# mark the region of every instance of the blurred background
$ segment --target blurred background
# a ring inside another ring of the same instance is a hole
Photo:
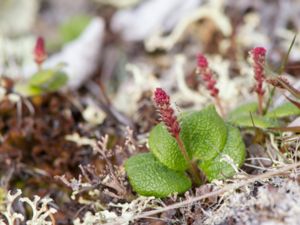
[[[75,204],[69,197],[71,191],[52,177],[65,174],[70,177],[77,177],[80,172],[79,165],[93,164],[98,171],[104,171],[104,161],[96,157],[92,147],[78,145],[78,135],[98,139],[105,134],[110,135],[109,146],[123,146],[126,141],[125,127],[129,126],[135,133],[140,152],[147,151],[146,141],[149,130],[157,123],[152,100],[152,92],[157,87],[163,87],[171,96],[172,100],[182,111],[187,110],[200,109],[213,101],[203,83],[195,73],[196,65],[196,54],[201,53],[206,55],[215,74],[226,113],[241,103],[255,99],[253,72],[249,59],[249,51],[254,47],[261,46],[267,49],[268,76],[278,75],[277,71],[300,27],[300,0],[254,0],[250,1],[218,0],[34,0],[0,0],[0,72],[1,78],[0,97],[0,186],[5,192],[11,189],[21,188],[25,196],[39,195],[52,197],[61,210],[55,217],[59,224],[66,224],[80,214],[83,203],[94,209],[88,202]],[[43,95],[50,81],[34,80],[38,74],[38,68],[34,60],[34,50],[38,36],[44,38],[47,58],[43,64],[43,69],[61,68],[68,79],[54,88],[56,92],[49,95]],[[300,87],[299,79],[300,65],[300,38],[296,38],[284,73],[295,87]],[[128,150],[117,154],[113,159],[114,164],[121,167],[123,161],[130,155]],[[285,99],[282,95],[275,98],[274,105],[280,105]],[[41,85],[39,91],[28,86],[33,81]],[[100,200],[107,203],[112,199],[106,197]],[[36,95],[35,90],[40,96],[27,99],[26,97]]]
[[[34,63],[32,55],[33,47],[37,36],[43,36],[46,41],[47,51],[50,57],[45,67],[61,62],[67,63],[70,68],[66,68],[76,81],[69,80],[71,88],[78,88],[87,77],[97,74],[107,78],[113,78],[114,82],[123,79],[122,72],[126,63],[139,63],[153,73],[157,72],[158,68],[170,66],[171,61],[175,61],[169,55],[182,54],[189,59],[199,52],[215,55],[217,54],[228,59],[237,59],[247,56],[247,50],[258,45],[263,46],[268,49],[269,59],[276,64],[287,49],[295,33],[300,27],[299,21],[300,12],[299,1],[245,1],[217,0],[210,1],[198,0],[167,0],[163,1],[153,0],[140,1],[136,0],[125,0],[121,1],[109,0],[63,0],[0,0],[0,73],[18,78],[29,77],[33,70]],[[299,44],[297,41],[291,56],[292,61],[299,61]],[[150,60],[156,60],[154,68],[152,63],[147,63],[151,54]],[[118,86],[117,82],[112,87]]]

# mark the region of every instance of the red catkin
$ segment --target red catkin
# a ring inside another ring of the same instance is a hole
[[[203,80],[204,80],[206,87],[209,91],[211,96],[213,97],[216,105],[219,110],[220,114],[225,117],[225,113],[221,103],[221,100],[219,96],[219,90],[216,86],[217,81],[216,80],[213,76],[212,70],[209,68],[209,64],[206,57],[202,54],[198,54],[197,57],[197,72],[201,75]]]
[[[208,62],[205,56],[201,54],[198,54],[197,57],[197,63],[199,72],[201,75],[203,80],[205,81],[206,87],[210,92],[210,95],[213,97],[217,97],[219,92],[219,90],[216,86],[216,81],[213,76],[211,69],[210,70]]]
[[[265,73],[264,69],[265,63],[266,53],[266,49],[262,47],[256,47],[250,51],[250,56],[252,57],[253,63],[254,77],[256,81],[255,93],[256,91],[258,98],[258,110],[260,115],[264,114],[263,113],[263,96],[265,91],[263,89],[263,83],[265,79]]]
[[[159,112],[162,121],[165,125],[170,134],[174,137],[178,136],[180,132],[180,126],[176,116],[170,104],[170,98],[166,92],[161,88],[156,88],[154,95],[154,101]]]
[[[258,95],[264,95],[263,84],[265,77],[264,67],[265,63],[266,49],[262,47],[256,47],[250,51],[250,54],[253,60],[253,63],[254,77],[256,81],[256,86],[255,91],[256,91]]]
[[[34,50],[34,59],[37,64],[38,65],[40,66],[45,60],[47,58],[47,54],[45,50],[45,46],[44,39],[42,37],[38,37],[36,41],[35,47]]]

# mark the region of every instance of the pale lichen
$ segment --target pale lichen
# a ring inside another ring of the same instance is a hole
[[[87,212],[84,216],[83,219],[77,218],[73,221],[75,225],[86,225],[105,224],[126,225],[134,221],[135,217],[141,213],[146,209],[150,209],[162,207],[163,203],[160,199],[156,199],[153,197],[142,197],[142,196],[128,203],[120,203],[116,204],[110,203],[109,206],[115,209],[110,211],[109,210],[105,210],[92,214],[91,212]],[[115,211],[120,210],[119,216]]]
[[[38,196],[34,196],[33,200],[27,197],[21,197],[22,191],[18,189],[15,193],[9,191],[6,198],[5,210],[0,212],[0,215],[2,215],[3,219],[0,216],[0,225],[6,225],[4,224],[13,225],[20,222],[26,222],[26,225],[52,225],[56,222],[54,222],[53,214],[58,211],[50,205],[53,199],[46,197],[42,198]],[[25,220],[26,216],[22,214],[15,211],[13,205],[17,200],[22,203],[28,204],[32,211],[32,215],[30,219]]]

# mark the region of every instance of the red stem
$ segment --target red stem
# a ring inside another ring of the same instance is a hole
[[[262,95],[258,93],[258,111],[259,115],[263,115],[263,95]]]
[[[193,182],[198,186],[201,184],[201,177],[199,175],[197,168],[197,166],[190,158],[179,135],[176,135],[175,138],[178,144],[179,148],[180,149],[182,154],[187,162],[189,167],[189,171],[192,177]]]

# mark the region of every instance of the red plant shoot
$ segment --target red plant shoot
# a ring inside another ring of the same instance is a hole
[[[161,120],[163,121],[167,128],[170,134],[174,137],[179,136],[180,130],[180,126],[176,116],[170,104],[170,98],[164,90],[160,88],[157,88],[155,92],[154,99],[155,102],[160,114]]]
[[[261,116],[263,113],[263,97],[265,92],[263,89],[263,83],[265,79],[265,72],[264,70],[266,53],[266,49],[262,47],[256,47],[250,51],[250,54],[252,58],[253,62],[254,77],[256,81],[255,93],[256,91],[258,98],[258,111]]]
[[[34,59],[39,68],[39,70],[42,64],[46,59],[47,58],[47,54],[45,50],[45,46],[44,39],[42,37],[38,37],[36,41],[35,47],[34,50]]]
[[[154,101],[157,108],[162,121],[165,125],[169,133],[175,138],[181,152],[188,164],[190,173],[191,173],[194,182],[198,185],[201,183],[201,179],[198,172],[196,164],[191,160],[188,154],[180,137],[180,132],[181,130],[180,125],[172,107],[171,107],[169,95],[161,88],[156,88],[154,95]]]
[[[213,76],[213,74],[210,68],[209,69],[209,64],[206,58],[203,54],[198,54],[197,57],[197,71],[202,77],[206,85],[207,90],[211,91],[210,92],[210,95],[214,98],[216,106],[217,106],[222,116],[224,116],[224,112],[219,95],[219,90],[216,86],[217,81],[216,80]]]

